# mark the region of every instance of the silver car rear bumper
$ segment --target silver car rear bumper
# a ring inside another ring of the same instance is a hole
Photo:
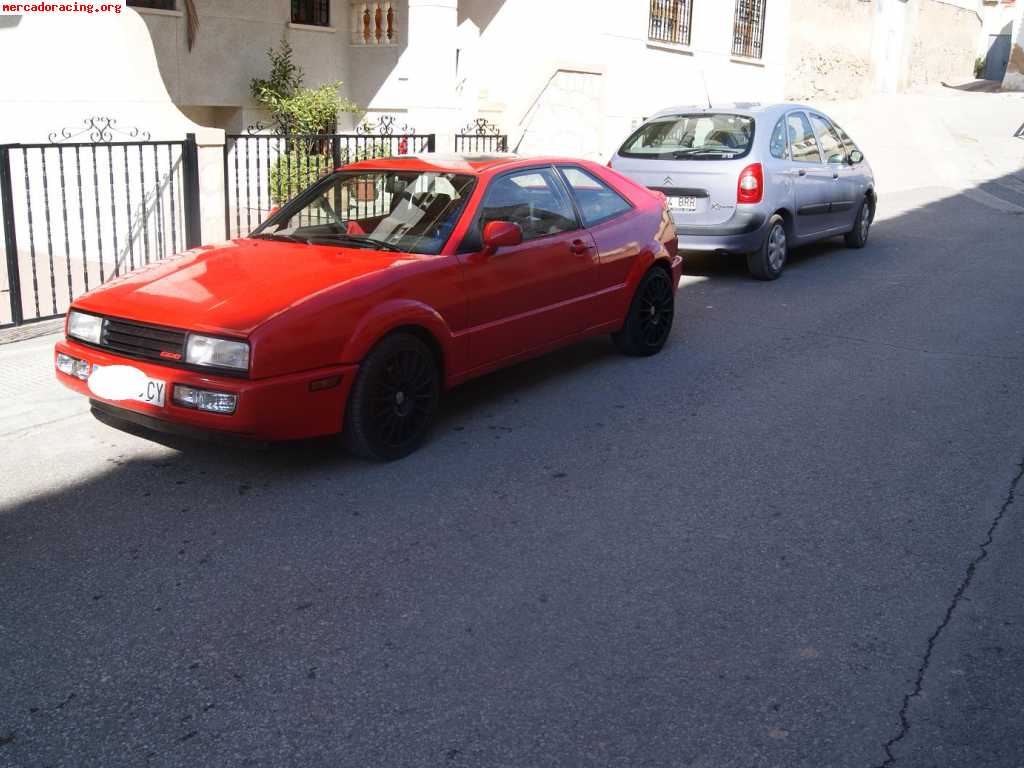
[[[755,211],[738,211],[726,224],[706,226],[675,226],[679,240],[678,247],[679,251],[702,252],[723,252],[744,253],[756,250],[763,244],[766,234],[767,218],[765,214]]]

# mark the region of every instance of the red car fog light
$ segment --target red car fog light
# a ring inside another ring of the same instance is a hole
[[[173,392],[173,402],[178,406],[210,412],[230,415],[236,411],[238,397],[236,394],[198,389],[182,385],[174,385]]]
[[[86,361],[58,352],[56,358],[55,364],[58,370],[66,375],[73,376],[84,381],[89,378],[90,364]]]

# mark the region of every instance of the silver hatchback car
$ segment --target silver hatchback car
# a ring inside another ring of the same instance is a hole
[[[626,140],[609,163],[611,167],[645,186],[665,194],[676,225],[680,251],[746,253],[749,270],[755,276],[769,281],[781,276],[791,247],[842,234],[851,248],[862,248],[866,244],[877,205],[874,176],[863,154],[841,127],[818,110],[795,104],[760,105],[738,104],[712,108],[677,107],[664,110],[650,118]]]

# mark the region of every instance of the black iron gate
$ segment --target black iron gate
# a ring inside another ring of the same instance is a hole
[[[152,141],[138,129],[122,130],[109,118],[90,118],[81,126],[51,134],[49,143],[0,145],[0,207],[5,255],[0,286],[9,300],[0,302],[0,327],[61,316],[76,296],[121,274],[201,243],[197,149],[194,134],[187,135],[184,141]],[[118,136],[143,140],[115,141]]]
[[[229,239],[246,236],[265,219],[272,210],[293,197],[322,175],[342,165],[367,159],[435,151],[435,134],[393,133],[393,118],[385,117],[378,124],[365,126],[356,134],[287,134],[262,132],[257,126],[245,134],[230,134],[226,136],[223,159],[225,236]]]
[[[490,153],[503,153],[508,151],[508,136],[500,132],[499,128],[483,118],[477,118],[464,128],[462,132],[454,136],[454,152],[461,153],[483,154]]]

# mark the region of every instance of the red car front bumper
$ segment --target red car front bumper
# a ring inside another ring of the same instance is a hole
[[[194,431],[219,433],[236,437],[267,441],[298,439],[339,433],[342,429],[345,405],[358,368],[354,365],[337,366],[258,380],[223,377],[121,357],[71,340],[56,343],[54,354],[55,375],[63,385],[100,403],[149,419]],[[56,370],[56,353],[63,353],[99,366],[126,365],[139,369],[149,378],[167,382],[163,407],[132,400],[111,401],[98,397],[90,390],[87,382]],[[200,411],[173,403],[174,384],[236,394],[238,398],[236,410],[230,415]],[[313,382],[328,383],[327,388],[310,389]]]

